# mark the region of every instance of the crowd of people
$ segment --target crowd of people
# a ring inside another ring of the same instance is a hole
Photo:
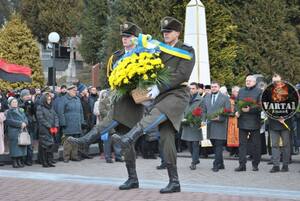
[[[89,130],[96,122],[96,115],[93,114],[94,105],[98,98],[98,93],[96,88],[92,87],[88,88],[84,85],[80,83],[77,91],[77,86],[73,85],[67,88],[64,84],[54,92],[48,87],[42,89],[25,89],[18,91],[11,91],[7,92],[1,91],[0,99],[1,119],[1,152],[3,155],[5,146],[3,137],[7,137],[9,152],[12,159],[14,168],[23,167],[26,165],[31,166],[33,162],[33,142],[38,141],[38,162],[45,167],[54,167],[53,153],[58,151],[59,145],[63,144],[64,137],[72,136],[79,137]],[[22,131],[26,131],[31,136],[31,145],[23,146],[18,144],[19,135]],[[76,160],[80,159],[77,153],[71,159]],[[64,157],[66,162],[71,158]]]
[[[0,92],[0,129],[1,136],[0,147],[1,154],[4,154],[6,136],[13,168],[33,165],[33,145],[23,146],[18,146],[18,134],[25,128],[32,138],[32,142],[38,141],[38,162],[44,167],[54,167],[53,153],[58,151],[59,145],[64,147],[63,161],[67,162],[70,160],[79,161],[85,158],[92,158],[89,154],[89,144],[99,143],[99,148],[107,163],[113,163],[113,151],[115,160],[120,163],[124,160],[121,153],[121,149],[117,144],[113,143],[109,134],[107,139],[102,139],[99,133],[96,138],[88,139],[89,142],[83,141],[83,146],[74,150],[73,144],[68,144],[66,139],[71,136],[80,139],[102,121],[100,113],[108,114],[110,102],[106,103],[109,90],[98,91],[95,87],[87,87],[80,82],[68,87],[63,85],[54,92],[49,87],[32,89],[25,89],[18,91]],[[300,114],[298,113],[290,119],[286,120],[291,130],[289,130],[271,118],[266,121],[263,111],[258,110],[255,117],[238,118],[234,112],[238,98],[249,97],[249,94],[243,95],[245,89],[253,87],[256,91],[256,99],[260,98],[261,92],[257,87],[254,76],[248,76],[246,83],[246,88],[242,88],[242,94],[239,86],[232,87],[230,96],[225,86],[220,87],[219,82],[212,82],[210,86],[193,82],[189,85],[191,97],[188,108],[186,109],[185,114],[200,106],[204,114],[202,122],[207,122],[207,130],[208,134],[206,138],[210,139],[212,146],[201,146],[201,141],[203,141],[202,130],[197,127],[193,127],[182,124],[180,130],[176,135],[176,148],[178,152],[186,148],[190,151],[192,160],[190,169],[195,170],[200,158],[205,157],[209,154],[215,154],[212,170],[216,172],[225,168],[223,157],[223,150],[227,150],[231,156],[239,157],[239,166],[235,171],[242,171],[246,170],[247,155],[253,159],[252,165],[254,171],[258,170],[261,154],[269,153],[271,155],[269,164],[274,164],[270,172],[279,172],[280,159],[283,163],[282,171],[288,171],[288,165],[291,161],[291,155],[298,152],[300,131]],[[166,168],[158,143],[159,133],[155,128],[151,135],[144,136],[136,143],[135,148],[143,158],[154,159],[159,155],[163,159],[157,170]],[[227,108],[232,111],[231,115],[217,117],[208,121],[205,117],[219,110],[221,108]],[[238,135],[238,143],[230,145],[228,136]],[[276,81],[281,76],[275,75],[272,81]],[[245,126],[245,134],[241,129]],[[267,86],[262,83],[262,87]]]
[[[292,117],[288,119],[281,119],[277,120],[267,117],[264,111],[259,107],[249,108],[242,108],[242,111],[238,111],[236,106],[238,101],[250,97],[258,103],[260,102],[262,92],[267,85],[264,83],[257,84],[254,76],[251,75],[246,78],[246,86],[242,87],[236,86],[232,87],[232,93],[229,95],[225,86],[221,87],[217,82],[213,82],[210,87],[211,91],[204,91],[202,84],[190,83],[190,92],[192,96],[189,107],[186,111],[190,111],[199,105],[203,110],[203,122],[207,121],[207,129],[208,137],[211,141],[215,158],[213,165],[212,171],[216,172],[225,168],[223,160],[223,154],[224,146],[229,151],[231,156],[235,156],[239,158],[239,165],[234,171],[246,171],[246,164],[249,157],[252,161],[252,170],[257,171],[261,159],[261,155],[269,153],[270,157],[268,164],[274,164],[270,170],[271,174],[280,171],[285,172],[289,171],[288,166],[292,161],[292,154],[299,153],[300,121],[300,113],[298,112]],[[199,162],[199,153],[206,154],[208,148],[203,148],[199,152],[199,144],[203,140],[202,135],[202,129],[196,129],[185,131],[189,126],[183,126],[182,139],[189,141],[189,147],[192,157],[191,169],[195,170],[196,166]],[[228,108],[229,114],[221,114],[214,118],[207,117],[220,109]],[[280,75],[274,74],[272,81],[273,83],[282,81]],[[298,92],[300,89],[300,84],[296,85]],[[214,96],[217,96],[217,101],[214,100]],[[280,169],[280,161],[282,161],[282,166]]]
[[[165,43],[172,47],[185,50],[192,59],[186,59],[162,52],[160,57],[172,75],[169,85],[160,86],[154,85],[148,88],[150,100],[137,105],[129,94],[117,100],[112,100],[110,90],[106,89],[99,91],[94,87],[88,87],[78,80],[69,86],[56,87],[56,91],[52,91],[48,86],[42,89],[24,89],[20,91],[0,92],[0,154],[4,154],[4,136],[8,139],[9,153],[12,159],[12,167],[17,168],[33,165],[33,143],[26,145],[19,145],[19,134],[25,132],[29,133],[32,142],[38,141],[38,162],[44,167],[55,167],[54,153],[58,151],[59,146],[63,146],[63,161],[67,164],[70,160],[77,161],[87,158],[92,158],[89,152],[89,146],[94,143],[98,143],[100,152],[104,154],[107,163],[113,163],[112,151],[113,149],[115,162],[125,162],[128,178],[125,183],[119,186],[119,190],[127,190],[140,187],[136,171],[136,151],[141,152],[144,158],[156,158],[157,153],[161,158],[161,163],[156,169],[167,169],[169,178],[169,184],[159,192],[164,193],[180,192],[180,185],[177,170],[177,153],[185,144],[192,155],[190,169],[195,170],[200,162],[200,156],[215,155],[211,171],[216,172],[225,169],[223,154],[225,146],[231,155],[239,157],[239,163],[235,171],[246,171],[247,158],[252,158],[252,171],[259,171],[259,166],[262,154],[270,152],[271,173],[288,171],[288,165],[291,161],[291,155],[300,144],[300,116],[299,112],[290,119],[266,120],[266,116],[260,107],[246,106],[237,111],[237,101],[249,98],[259,104],[265,84],[258,83],[254,75],[247,76],[244,86],[233,86],[229,95],[226,86],[220,86],[219,81],[212,81],[210,86],[194,82],[187,84],[195,61],[193,48],[179,41],[179,37],[182,27],[182,23],[173,17],[164,17],[161,22],[161,29]],[[126,22],[121,27],[120,32],[124,49],[117,51],[113,54],[107,67],[108,78],[115,63],[126,54],[135,48],[132,38],[137,37],[141,30],[135,23]],[[198,117],[201,117],[199,124],[186,124],[186,117],[198,107]],[[272,82],[282,81],[280,75],[276,74],[272,77]],[[280,169],[280,158],[283,164]],[[284,127],[283,120],[288,126]]]

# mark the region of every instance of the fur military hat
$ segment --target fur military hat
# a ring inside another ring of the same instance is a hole
[[[161,32],[168,32],[175,31],[180,32],[182,31],[182,27],[183,25],[180,21],[175,18],[167,16],[165,17],[161,20]]]
[[[124,23],[120,25],[120,35],[123,36],[129,36],[133,35],[137,37],[142,31],[142,29],[138,26],[135,24],[131,22],[124,22]]]

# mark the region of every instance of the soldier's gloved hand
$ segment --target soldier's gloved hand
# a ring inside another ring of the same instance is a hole
[[[152,99],[154,99],[158,96],[160,92],[157,86],[158,85],[153,85],[149,87],[148,86],[148,91],[149,91],[147,95]]]

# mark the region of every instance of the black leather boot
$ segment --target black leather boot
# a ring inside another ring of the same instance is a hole
[[[237,172],[246,171],[246,165],[240,165],[239,167],[235,168],[236,173]]]
[[[51,158],[52,153],[50,152],[46,152],[47,156],[47,161],[48,167],[55,167],[55,166],[52,162],[51,160],[52,156]]]
[[[15,168],[19,168],[20,167],[17,162],[17,158],[14,158],[13,156],[12,161],[12,167]]]
[[[137,188],[139,188],[139,184],[136,171],[135,165],[131,164],[126,164],[126,166],[128,174],[128,180],[123,183],[125,184],[120,185],[119,188],[121,190],[127,190]]]
[[[167,169],[169,178],[169,182],[167,186],[166,187],[161,189],[160,192],[161,193],[169,193],[180,192],[181,190],[179,180],[178,178],[177,167],[176,165],[168,164],[167,165]]]
[[[83,136],[79,138],[70,137],[67,139],[71,144],[84,145],[89,145],[97,141],[100,137],[100,132],[101,130],[99,126],[94,126],[90,131]]]
[[[141,125],[137,124],[137,126],[133,127],[128,133],[122,136],[121,136],[117,134],[112,135],[112,138],[113,142],[114,142],[121,145],[122,151],[125,152],[129,150],[130,148],[135,142],[138,138],[144,134],[143,130]]]
[[[278,166],[273,166],[271,170],[270,169],[270,173],[275,173],[280,171],[280,167]]]
[[[17,165],[22,168],[23,167],[25,166],[23,161],[22,157],[18,157],[17,159],[16,157]]]

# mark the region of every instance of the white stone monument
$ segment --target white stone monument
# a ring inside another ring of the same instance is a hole
[[[205,8],[200,0],[191,0],[188,4],[186,8],[185,27],[184,42],[190,45],[192,45],[195,50],[196,60],[192,73],[190,77],[189,82],[195,82],[202,83],[206,85],[210,84],[211,80],[210,79],[210,71],[208,51],[208,45],[206,25]]]
[[[66,81],[69,85],[70,84],[75,80],[76,76],[76,65],[74,59],[74,58],[75,38],[73,37],[71,37],[69,42],[70,50],[70,59],[67,70],[66,71]]]

